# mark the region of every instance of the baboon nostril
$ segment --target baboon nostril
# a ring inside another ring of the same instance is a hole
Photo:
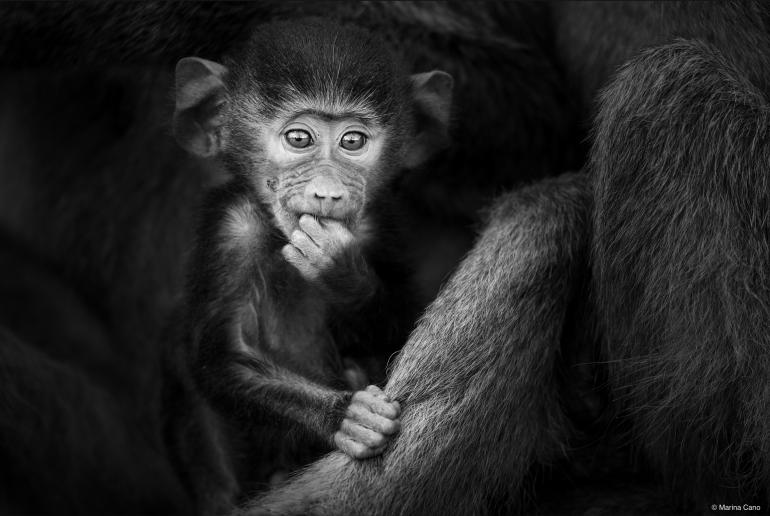
[[[334,201],[338,201],[342,199],[343,198],[343,194],[339,193],[333,194],[328,194],[324,193],[314,192],[314,198],[321,200],[329,199]]]

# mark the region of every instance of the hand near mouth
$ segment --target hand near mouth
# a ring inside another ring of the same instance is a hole
[[[306,280],[318,286],[334,300],[348,302],[368,297],[374,290],[371,272],[351,231],[339,220],[328,218],[319,219],[311,214],[303,214],[299,219],[298,228],[291,233],[289,241],[282,249],[283,257],[295,267]]]

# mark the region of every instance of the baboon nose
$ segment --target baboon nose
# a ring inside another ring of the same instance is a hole
[[[343,200],[345,192],[343,186],[337,181],[332,180],[329,178],[321,177],[315,179],[308,185],[307,194],[311,194],[314,199],[324,202],[335,202]]]

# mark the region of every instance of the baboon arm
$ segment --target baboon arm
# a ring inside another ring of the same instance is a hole
[[[188,301],[189,361],[198,386],[216,409],[236,418],[241,424],[288,424],[297,425],[330,445],[351,397],[351,393],[338,391],[313,382],[276,364],[261,351],[260,304],[265,302],[261,278],[270,274],[269,264],[272,257],[263,241],[268,238],[256,210],[246,195],[234,186],[227,191],[218,194],[207,207],[203,220],[211,222],[199,230],[199,243],[193,256],[191,293]]]
[[[222,409],[246,425],[256,424],[283,425],[300,428],[323,443],[332,446],[334,432],[338,430],[353,393],[329,388],[292,372],[261,357],[258,353],[247,351],[230,351],[219,364],[213,364],[205,370],[211,378],[201,378],[200,383],[207,385],[206,392],[216,408]],[[209,336],[213,341],[216,336]]]
[[[385,391],[403,404],[402,431],[380,460],[354,462],[336,452],[309,467],[301,476],[249,504],[246,514],[483,514],[487,505],[516,505],[528,472],[536,464],[553,460],[563,453],[561,445],[568,438],[569,426],[560,408],[554,377],[569,302],[580,288],[578,278],[584,274],[588,220],[591,205],[588,178],[579,174],[568,174],[504,196],[490,212],[490,221],[476,245],[416,328],[399,358]]]

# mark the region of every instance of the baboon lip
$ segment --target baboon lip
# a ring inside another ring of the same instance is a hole
[[[324,215],[318,213],[312,212],[298,212],[296,215],[298,220],[304,215],[308,215],[312,217],[317,221],[322,224],[327,221],[332,222],[337,222],[346,226],[350,226],[352,222],[352,217],[344,217]]]

